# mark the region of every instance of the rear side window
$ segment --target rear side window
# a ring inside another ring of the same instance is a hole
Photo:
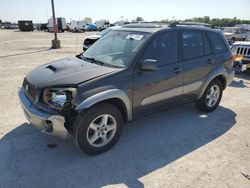
[[[227,49],[223,39],[217,34],[215,33],[209,32],[209,37],[213,47],[214,53],[221,53],[227,51]]]
[[[202,32],[196,31],[183,31],[182,34],[182,38],[183,56],[184,60],[186,60],[200,57],[204,55],[204,45],[203,36]]]
[[[158,36],[152,41],[151,42],[146,50],[143,55],[143,59],[156,59],[159,65],[164,65],[176,62],[178,61],[178,37],[177,33],[173,32],[167,32],[169,33],[162,34]]]

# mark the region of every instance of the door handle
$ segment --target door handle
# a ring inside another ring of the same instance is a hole
[[[216,61],[212,59],[208,59],[207,62],[207,64],[211,65],[216,63]]]
[[[178,74],[179,73],[182,71],[181,68],[177,67],[174,68],[174,73]]]

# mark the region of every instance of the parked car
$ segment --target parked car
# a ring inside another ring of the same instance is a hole
[[[237,56],[236,57],[235,61],[235,65],[238,71],[238,72],[242,72],[247,69],[250,69],[250,36],[248,36],[248,38],[244,41],[239,41],[234,43],[231,48],[232,50],[233,55]]]
[[[232,63],[232,54],[226,39],[220,31],[207,28],[182,26],[161,27],[154,25],[141,24],[119,28],[111,31],[96,42],[85,52],[77,56],[59,60],[38,67],[27,74],[19,91],[20,103],[29,122],[43,132],[57,136],[65,137],[69,134],[73,135],[76,144],[80,149],[88,154],[95,155],[106,151],[113,147],[118,140],[122,132],[124,122],[130,121],[140,116],[181,103],[195,102],[198,109],[204,112],[210,112],[218,108],[224,89],[233,80],[234,74]]]
[[[56,18],[56,23],[58,26],[58,30],[59,32],[63,32],[66,31],[67,27],[67,23],[65,18],[61,17],[57,17],[59,18]],[[54,30],[53,22],[53,18],[51,18],[48,20],[48,24],[47,27],[49,32],[53,32]]]
[[[97,27],[97,30],[101,31],[108,28],[109,26],[110,28],[110,22],[107,20],[98,20],[100,21],[96,21],[95,23]]]
[[[3,27],[4,25],[4,29],[9,29],[10,30],[14,29],[18,29],[18,25],[16,24],[4,24]]]
[[[121,26],[129,24],[130,22],[122,20],[120,21],[118,21],[113,24],[113,26]]]
[[[87,30],[90,31],[97,31],[97,26],[96,25],[92,23],[88,23],[87,26]]]
[[[47,24],[38,24],[36,28],[38,31],[48,31],[48,29]]]
[[[235,27],[240,27],[246,29],[248,31],[250,31],[250,24],[236,24]]]
[[[110,31],[116,28],[118,28],[121,26],[113,26],[115,27],[110,27],[106,29],[101,32],[94,35],[88,36],[84,39],[83,46],[83,51],[85,51],[93,44],[99,39]]]
[[[33,22],[30,20],[19,20],[18,22],[18,26],[20,31],[34,31]]]
[[[227,39],[228,40],[232,43],[234,43],[236,41],[243,41],[247,38],[250,33],[244,28],[238,27],[225,27],[224,29],[223,27],[223,32],[225,36]]]

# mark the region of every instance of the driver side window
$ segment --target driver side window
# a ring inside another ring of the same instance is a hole
[[[143,55],[143,60],[148,59],[152,59],[157,60],[158,65],[161,66],[173,63],[178,61],[178,34],[175,32],[169,32],[167,33],[161,34],[158,36],[153,40],[151,42],[147,48]]]

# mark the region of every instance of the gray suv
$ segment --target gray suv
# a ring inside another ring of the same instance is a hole
[[[71,134],[80,150],[88,154],[95,155],[107,151],[117,142],[121,134],[124,122],[130,121],[137,117],[172,106],[182,103],[188,103],[195,102],[198,109],[204,112],[209,112],[215,110],[219,104],[224,90],[229,83],[233,80],[234,74],[232,63],[232,55],[226,39],[220,31],[202,27],[186,26],[175,24],[167,26],[160,26],[152,24],[132,24],[111,31],[96,42],[85,52],[77,56],[59,60],[38,67],[27,74],[19,91],[20,102],[28,121],[43,132],[64,138]]]

